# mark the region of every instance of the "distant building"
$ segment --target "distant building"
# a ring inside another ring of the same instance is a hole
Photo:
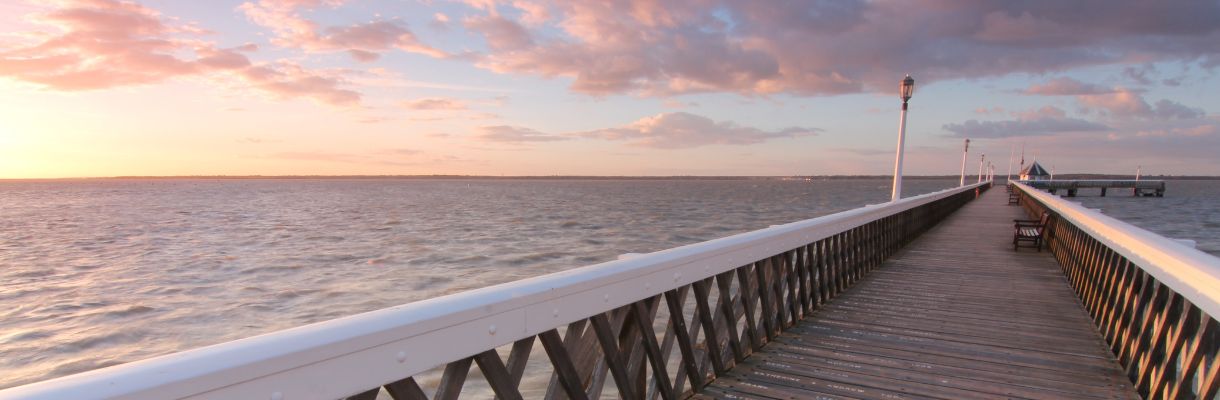
[[[1043,167],[1036,162],[1033,163],[1021,171],[1019,177],[1020,180],[1031,180],[1035,181],[1050,180],[1051,176]]]

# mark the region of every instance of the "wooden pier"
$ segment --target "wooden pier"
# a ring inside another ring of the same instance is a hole
[[[1066,191],[1067,197],[1075,197],[1080,189],[1099,189],[1102,197],[1106,196],[1108,189],[1131,189],[1131,193],[1135,196],[1158,197],[1164,197],[1166,185],[1164,180],[1119,180],[1097,179],[1095,180],[1043,180],[1021,181],[1035,188],[1048,191],[1053,194],[1059,191]]]
[[[1139,397],[1078,300],[1055,259],[1048,252],[1029,249],[1014,252],[1011,246],[1012,218],[1027,218],[1020,207],[1007,206],[1001,190],[992,190],[967,205],[884,262],[882,266],[726,374],[712,382],[695,398],[774,399],[820,398],[881,399],[982,399],[1015,398],[1046,399],[1135,399]]]

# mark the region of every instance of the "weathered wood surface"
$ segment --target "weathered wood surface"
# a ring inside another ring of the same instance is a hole
[[[1010,398],[1048,399],[1139,398],[1067,283],[1061,269],[1049,253],[1023,249],[1018,253],[1011,249],[1012,219],[1026,217],[1019,207],[1006,205],[1003,191],[993,190],[967,205],[888,260],[875,271],[815,313],[709,385],[695,398],[721,398],[987,399]]]

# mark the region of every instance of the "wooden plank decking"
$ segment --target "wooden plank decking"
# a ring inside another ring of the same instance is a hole
[[[1004,190],[998,187],[970,203],[885,262],[883,266],[709,386],[695,398],[825,399],[989,399],[1012,398],[1047,399],[1138,398],[1049,253],[1023,247],[1019,253],[1012,250],[1012,218],[1025,218],[1019,207],[1006,205]]]

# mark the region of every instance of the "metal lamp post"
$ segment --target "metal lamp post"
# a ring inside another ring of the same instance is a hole
[[[959,186],[964,186],[965,173],[965,169],[969,145],[970,141],[969,139],[965,139],[964,143],[964,147],[961,164],[961,173],[959,181]]]
[[[904,141],[908,103],[909,99],[912,97],[915,86],[914,79],[908,75],[900,82],[900,98],[903,100],[900,118],[898,140],[893,182],[891,201],[896,201],[900,199],[902,188],[902,167],[904,151]]]
[[[985,160],[985,154],[981,154],[980,159],[978,174],[978,183],[981,183],[983,180],[983,168]]]
[[[1010,157],[1008,161],[1008,171],[1006,175],[1006,183],[1012,180],[1011,177],[1013,164],[1012,166],[1013,159],[1015,152],[1015,145],[1010,148]]]

